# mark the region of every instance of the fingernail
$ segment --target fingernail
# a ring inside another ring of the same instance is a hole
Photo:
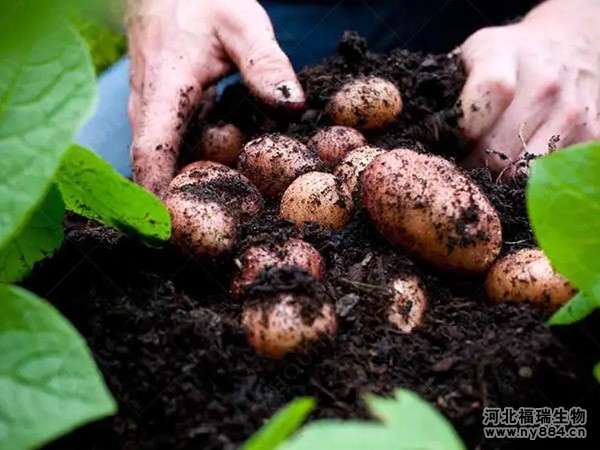
[[[285,105],[299,105],[305,103],[305,98],[304,93],[301,87],[298,83],[291,81],[286,81],[281,83],[276,86],[274,94],[278,104]]]

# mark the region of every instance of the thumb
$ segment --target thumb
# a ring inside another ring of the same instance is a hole
[[[282,50],[276,40],[271,22],[265,10],[255,0],[243,0],[225,8],[223,20],[225,26],[218,32],[222,44],[229,56],[238,68],[251,93],[267,104],[273,106],[282,106],[294,110],[304,108],[305,95],[287,55]]]

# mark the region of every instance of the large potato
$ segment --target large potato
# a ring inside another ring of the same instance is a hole
[[[488,273],[485,284],[486,292],[489,299],[495,302],[527,302],[537,304],[550,311],[554,311],[567,302],[578,292],[562,275],[555,271],[549,260],[540,249],[523,249],[518,251],[511,253],[500,259],[494,264]]]
[[[328,166],[334,166],[351,151],[356,148],[366,146],[367,142],[364,136],[357,130],[353,128],[341,126],[331,126],[320,130],[312,136],[308,143],[309,146],[315,149],[320,159]]]
[[[319,169],[322,164],[316,153],[298,140],[279,134],[270,134],[252,140],[243,147],[239,157],[238,170],[250,180],[260,191],[264,195],[268,197],[275,197],[281,194],[293,180],[305,173]]]
[[[346,155],[336,167],[332,173],[344,182],[353,196],[358,190],[358,183],[360,175],[367,165],[377,156],[386,152],[385,150],[376,147],[368,146],[364,146],[353,150]]]
[[[326,107],[326,111],[335,125],[352,127],[362,131],[380,129],[392,123],[398,116],[402,110],[403,104],[401,96],[396,86],[390,81],[377,77],[366,77],[351,81],[343,86],[331,99]]]
[[[361,192],[363,205],[375,227],[393,244],[441,269],[468,274],[477,274],[485,272],[499,255],[502,243],[502,232],[500,219],[496,210],[478,187],[460,172],[459,168],[449,161],[438,156],[418,153],[407,149],[396,149],[376,157],[364,170],[361,176],[362,186]]]

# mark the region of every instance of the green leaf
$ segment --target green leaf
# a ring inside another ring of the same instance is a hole
[[[600,362],[594,366],[593,371],[595,378],[599,383],[600,381]]]
[[[4,450],[20,450],[39,447],[61,436],[86,423],[114,414],[117,408],[116,403],[105,386],[104,382],[84,341],[77,332],[51,305],[26,290],[16,287],[0,285],[0,378],[0,447]]]
[[[42,204],[34,213],[26,225],[17,236],[0,249],[0,282],[10,283],[20,281],[29,274],[35,263],[52,255],[57,248],[62,244],[64,236],[62,222],[65,212],[65,206],[60,193],[55,185],[52,185]]]
[[[79,214],[137,237],[150,244],[155,244],[169,239],[171,231],[170,213],[159,199],[135,183],[122,176],[108,163],[92,151],[73,144],[65,155],[58,171],[56,179],[68,209]]]
[[[241,450],[273,450],[293,433],[304,421],[308,415],[315,407],[315,401],[311,398],[298,398],[277,413],[256,433],[242,446]]]
[[[547,323],[549,326],[564,325],[569,325],[578,322],[586,317],[596,309],[600,308],[600,302],[596,299],[587,296],[580,292],[564,305],[551,316]]]
[[[527,202],[531,225],[540,246],[555,268],[581,291],[593,299],[600,299],[600,210],[600,142],[573,146],[540,158],[533,162],[527,188]]]
[[[94,70],[84,42],[69,25],[57,25],[32,42],[12,51],[6,48],[0,51],[0,197],[2,201],[2,213],[0,217],[0,247],[19,233],[43,200],[58,166],[62,155],[77,131],[91,111],[95,98]]]

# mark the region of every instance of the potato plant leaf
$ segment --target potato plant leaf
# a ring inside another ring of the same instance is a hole
[[[580,292],[553,314],[547,322],[547,324],[551,326],[562,325],[569,325],[578,322],[586,317],[596,309],[600,308],[600,303],[599,301]]]
[[[282,409],[269,419],[270,420],[242,446],[240,450],[272,450],[287,439],[292,433],[298,429],[315,406],[315,401],[311,398],[297,398]]]
[[[56,181],[62,193],[67,209],[138,238],[150,244],[156,244],[169,239],[171,232],[170,214],[160,200],[138,185],[119,174],[112,166],[92,151],[77,145],[71,145],[63,158],[56,177]]]
[[[600,142],[575,145],[533,161],[527,188],[527,204],[531,225],[539,244],[556,269],[571,282],[594,303],[600,300],[600,211]],[[572,301],[580,318],[585,317],[581,309],[583,297],[575,297]],[[586,311],[591,311],[588,304]]]
[[[12,50],[4,44],[0,49],[0,198],[2,202],[2,213],[0,217],[0,248],[16,236],[27,223],[47,192],[64,152],[83,122],[91,111],[95,98],[94,70],[86,45],[78,34],[66,23],[60,22],[61,26],[47,27],[46,32],[24,45]]]
[[[71,325],[48,303],[22,288],[0,285],[0,375],[0,447],[4,450],[20,450],[39,447],[86,423],[116,413],[116,403],[108,391],[85,342]]]
[[[339,450],[356,450],[368,448],[370,450],[386,450],[392,448],[400,450],[418,449],[427,450],[462,450],[466,449],[458,434],[444,416],[416,394],[408,390],[400,389],[395,392],[395,398],[385,398],[374,396],[367,396],[365,400],[372,415],[377,418],[379,422],[372,422],[324,420],[316,421],[306,426],[277,449],[282,450],[311,450],[315,448],[325,448]]]
[[[57,248],[62,244],[64,236],[62,222],[65,212],[65,206],[58,188],[53,184],[40,206],[36,209],[26,225],[18,234],[0,249],[0,282],[9,283],[20,281],[29,274],[35,263],[52,255]]]

